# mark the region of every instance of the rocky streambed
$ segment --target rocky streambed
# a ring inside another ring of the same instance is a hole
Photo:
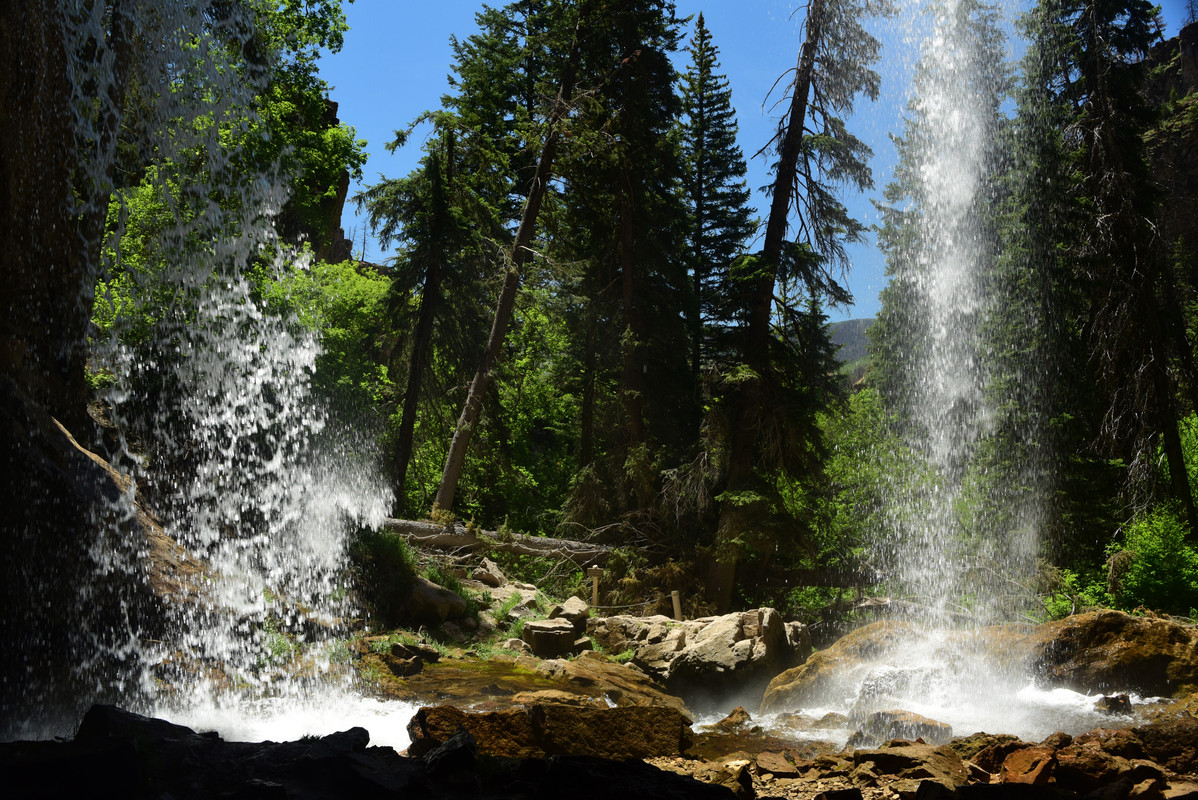
[[[867,625],[814,653],[804,629],[768,608],[686,622],[659,617],[593,617],[583,603],[549,610],[561,630],[546,641],[508,640],[485,655],[395,636],[360,637],[353,651],[366,691],[413,708],[406,753],[370,745],[370,733],[361,727],[287,743],[230,742],[217,735],[108,707],[92,708],[72,741],[0,744],[0,769],[22,796],[60,797],[94,793],[154,797],[612,797],[933,798],[937,797],[1198,798],[1198,636],[1193,626],[1166,618],[1099,611],[1044,625],[980,629],[930,637],[914,623],[888,620]],[[949,698],[1004,697],[1013,710],[1022,700],[1006,693],[1021,681],[1045,697],[1067,697],[1070,703],[1042,704],[1035,726],[977,725],[929,713],[937,692]],[[552,654],[565,647],[565,657],[538,657],[533,648]],[[984,676],[985,663],[1007,665]]]

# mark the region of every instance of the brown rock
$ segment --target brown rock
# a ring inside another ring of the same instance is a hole
[[[834,683],[843,676],[845,668],[898,648],[902,642],[915,634],[915,627],[908,622],[882,621],[865,626],[847,634],[827,649],[813,653],[799,666],[785,671],[773,678],[767,686],[761,704],[761,713],[767,713],[819,704],[828,694]]]
[[[1133,730],[1143,744],[1147,757],[1173,771],[1185,774],[1193,774],[1198,771],[1198,719],[1187,714],[1182,716],[1161,718]]]
[[[507,584],[507,580],[498,565],[488,558],[484,558],[480,566],[474,569],[471,576],[474,580],[478,581],[488,586],[496,588]]]
[[[435,625],[443,623],[448,619],[460,617],[466,610],[466,601],[461,596],[438,585],[421,576],[414,576],[412,590],[407,602],[406,609],[407,615],[413,620],[424,624]]]
[[[1114,782],[1121,774],[1130,770],[1133,765],[1127,759],[1107,753],[1095,739],[1081,744],[1075,740],[1074,744],[1057,751],[1057,766],[1055,770],[1056,782],[1065,789],[1086,793]]]
[[[388,653],[380,656],[385,666],[395,675],[399,677],[406,677],[420,673],[424,667],[424,662],[422,658],[418,656],[414,656],[409,658],[401,658]]]
[[[752,720],[748,712],[743,707],[737,706],[728,716],[716,723],[713,727],[725,732],[734,732],[742,730],[748,727]]]
[[[1119,611],[1106,610],[1077,615],[1041,627],[1034,636],[1037,641],[1032,663],[1042,676],[1057,684],[1083,691],[1133,690],[1144,695],[1169,696],[1198,689],[1198,629],[1166,618],[1133,616]]]
[[[1004,759],[1000,774],[1000,782],[1039,785],[1046,785],[1052,777],[1057,764],[1054,748],[1040,746],[1022,748],[1011,753]]]
[[[899,778],[928,779],[952,789],[968,781],[968,774],[962,761],[955,751],[947,745],[937,746],[900,741],[896,741],[877,749],[858,750],[853,753],[853,761],[856,766],[868,765],[878,774],[895,776]]]
[[[767,772],[777,777],[797,777],[801,772],[783,754],[768,751],[758,754],[756,761],[759,771]]]
[[[656,707],[594,708],[541,704],[525,709],[512,709],[479,713],[467,713],[451,706],[420,709],[407,726],[411,737],[410,754],[420,756],[447,740],[462,726],[473,736],[482,754],[513,757],[543,757],[553,755],[583,755],[614,759],[639,759],[680,754],[690,745],[691,733],[688,721],[675,709]]]
[[[548,615],[550,619],[563,618],[570,622],[574,626],[577,636],[585,634],[590,613],[589,605],[577,597],[570,597],[561,606],[555,606]]]
[[[1116,695],[1102,696],[1095,702],[1095,709],[1103,713],[1110,714],[1131,714],[1132,706],[1128,694],[1118,694]]]
[[[1017,743],[1021,746],[1027,746],[1027,743],[1020,742],[1017,737],[1007,734],[996,735],[978,732],[967,736],[955,738],[950,744],[962,759],[971,759],[991,772],[995,772],[1001,766],[1002,760],[1011,750],[1004,751],[996,762],[992,760],[988,763],[978,757],[981,752],[996,745],[1012,743]]]

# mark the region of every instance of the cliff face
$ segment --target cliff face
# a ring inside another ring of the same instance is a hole
[[[1162,193],[1160,232],[1164,246],[1171,251],[1180,239],[1188,252],[1191,273],[1188,277],[1191,283],[1198,281],[1198,23],[1192,23],[1183,29],[1178,36],[1155,47],[1149,58],[1149,73],[1146,91],[1151,102],[1161,109],[1162,115],[1158,125],[1147,138],[1151,162]]]

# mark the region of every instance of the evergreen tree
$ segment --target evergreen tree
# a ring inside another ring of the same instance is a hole
[[[688,203],[688,242],[694,308],[690,309],[691,370],[697,381],[704,361],[705,340],[717,336],[732,323],[734,314],[729,295],[729,267],[754,231],[753,210],[748,207],[750,193],[745,182],[746,164],[736,138],[738,129],[727,79],[719,73],[718,50],[700,12],[689,49],[691,61],[682,80],[682,110],[681,153],[684,165],[683,186]]]
[[[889,12],[889,4],[881,0],[814,0],[808,5],[802,45],[790,84],[788,109],[767,149],[776,156],[771,204],[761,253],[734,264],[741,324],[738,334],[739,365],[727,372],[728,456],[714,562],[708,586],[718,606],[727,607],[731,601],[738,557],[735,541],[771,514],[771,481],[759,470],[781,469],[791,475],[818,470],[818,462],[792,456],[820,451],[816,439],[799,448],[774,449],[766,435],[793,430],[799,438],[819,433],[802,415],[788,417],[788,411],[818,407],[834,400],[832,395],[799,404],[786,399],[786,363],[777,361],[779,349],[774,324],[776,295],[805,297],[816,303],[846,304],[851,298],[837,277],[847,264],[845,244],[860,240],[866,228],[849,215],[835,193],[842,184],[861,189],[872,187],[868,147],[848,131],[844,121],[860,93],[876,99],[880,78],[869,66],[876,60],[881,44],[860,25],[865,17]],[[815,364],[824,347],[801,354]],[[785,454],[780,463],[768,457]]]

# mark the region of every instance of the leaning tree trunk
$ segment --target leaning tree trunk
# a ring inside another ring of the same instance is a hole
[[[484,395],[488,389],[507,332],[521,280],[522,269],[528,255],[540,209],[550,180],[559,137],[559,123],[567,109],[566,98],[572,94],[580,51],[579,38],[576,32],[554,108],[548,121],[548,129],[516,236],[509,252],[508,266],[498,299],[493,323],[481,361],[469,388],[467,398],[455,429],[434,503],[435,508],[451,511],[472,434],[482,412]]]
[[[785,239],[788,218],[794,195],[798,166],[818,48],[821,40],[826,0],[812,0],[809,7],[805,40],[799,54],[790,106],[779,152],[770,210],[762,250],[760,275],[752,286],[742,356],[753,377],[738,384],[732,407],[731,438],[726,482],[729,490],[743,489],[751,481],[763,406],[762,381],[770,368],[769,351],[772,307],[777,271]],[[748,524],[748,508],[726,502],[721,506],[715,558],[708,573],[708,594],[721,612],[730,607],[735,581],[737,554],[732,543]]]

